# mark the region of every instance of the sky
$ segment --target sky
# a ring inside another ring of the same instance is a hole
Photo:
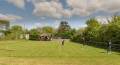
[[[11,25],[20,25],[28,29],[37,28],[35,27],[51,26],[55,28],[57,28],[58,27],[60,22],[63,21],[68,21],[69,25],[73,28],[80,29],[78,28],[85,27],[86,25],[86,20],[93,17],[100,21],[104,22],[113,15],[119,15],[120,13],[120,0],[0,0],[0,19],[5,19],[10,21]]]

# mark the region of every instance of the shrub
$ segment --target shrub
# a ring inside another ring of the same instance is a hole
[[[39,40],[39,35],[30,35],[29,38],[29,40]]]

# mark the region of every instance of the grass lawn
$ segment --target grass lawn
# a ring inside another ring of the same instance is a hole
[[[106,50],[98,48],[96,48],[88,46],[84,46],[81,44],[74,43],[67,40],[66,42],[65,40],[65,44],[63,47],[60,43],[60,40],[46,41],[28,41],[22,40],[18,40],[16,41],[0,41],[0,65],[120,65],[120,53],[114,52],[111,53],[113,54],[108,54],[107,55]]]

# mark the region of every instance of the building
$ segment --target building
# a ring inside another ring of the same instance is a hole
[[[44,33],[39,36],[39,40],[44,41],[51,41],[52,39],[52,34]]]

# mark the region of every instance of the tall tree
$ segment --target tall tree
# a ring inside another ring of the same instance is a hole
[[[100,22],[95,19],[96,18],[92,18],[88,20],[86,24],[87,24],[87,27],[84,34],[85,34],[85,36],[86,40],[91,41],[98,40],[99,32],[99,28],[100,30],[101,26]]]
[[[0,20],[0,30],[8,30],[10,25],[10,22],[7,20]]]
[[[110,40],[114,43],[119,43],[120,45],[119,41],[120,43],[119,39],[120,41],[120,33],[119,35],[120,31],[120,16],[113,16],[111,21],[110,22],[107,26],[107,28],[104,34],[107,36],[104,36],[105,40],[109,41]]]
[[[71,34],[71,28],[69,24],[67,23],[69,22],[63,21],[62,21],[59,26],[57,34],[58,37],[65,38],[70,38]]]
[[[41,33],[36,29],[32,29],[29,31],[30,35],[39,35]]]

